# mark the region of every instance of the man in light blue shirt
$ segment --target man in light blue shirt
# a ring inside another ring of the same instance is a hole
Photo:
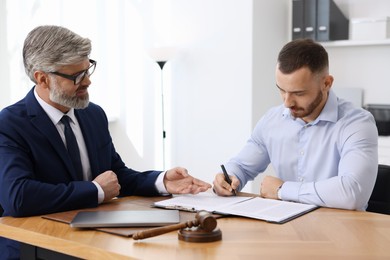
[[[275,176],[265,176],[261,184],[260,195],[265,198],[277,199],[312,204],[320,206],[358,210],[365,210],[376,180],[378,161],[377,143],[378,133],[373,116],[364,109],[354,107],[350,102],[337,98],[331,88],[334,79],[329,73],[328,56],[326,51],[320,44],[308,39],[299,39],[286,44],[279,53],[276,69],[276,85],[280,92],[284,104],[269,110],[258,122],[250,138],[240,152],[224,166],[231,177],[231,186],[226,182],[223,174],[217,174],[214,181],[214,191],[219,195],[225,196],[232,195],[233,190],[241,190],[248,181],[252,180],[259,174],[265,171],[270,163],[275,171]]]

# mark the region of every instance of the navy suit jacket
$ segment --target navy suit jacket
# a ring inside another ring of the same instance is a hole
[[[45,214],[83,208],[94,207],[98,206],[97,187],[90,181],[77,181],[76,174],[73,169],[64,144],[55,126],[34,97],[34,87],[23,99],[15,104],[3,109],[0,113],[0,203],[4,210],[3,216],[9,216],[20,217]],[[120,196],[134,195],[149,196],[159,195],[154,185],[159,172],[155,171],[139,172],[127,168],[115,150],[108,128],[108,121],[103,109],[91,102],[86,109],[75,110],[75,114],[78,120],[86,143],[93,179],[100,174],[108,170],[114,171],[117,175],[121,187]],[[3,241],[0,240],[0,251],[5,250]]]

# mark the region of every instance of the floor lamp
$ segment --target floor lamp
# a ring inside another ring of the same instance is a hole
[[[161,70],[161,106],[162,132],[162,143],[163,149],[162,147],[163,153],[162,152],[163,160],[163,170],[165,170],[166,164],[166,150],[165,146],[166,140],[165,118],[165,114],[164,97],[164,87],[163,72],[163,68],[167,61],[168,60],[163,60],[165,61],[156,61],[159,66]]]
[[[160,48],[155,48],[150,50],[150,54],[153,59],[159,65],[161,74],[161,83],[160,81],[161,89],[161,109],[162,131],[162,150],[163,168],[165,171],[166,163],[166,139],[165,118],[165,114],[164,93],[164,82],[163,69],[166,62],[172,58],[174,54],[174,49],[169,47],[162,47]]]

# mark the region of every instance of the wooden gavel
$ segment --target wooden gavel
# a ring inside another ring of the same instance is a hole
[[[162,227],[154,228],[142,231],[136,233],[132,236],[134,240],[138,240],[147,238],[164,234],[176,230],[184,228],[189,228],[198,226],[202,229],[207,232],[211,232],[215,229],[217,225],[217,221],[212,215],[212,214],[206,211],[199,211],[196,215],[194,220],[192,220],[172,225]]]

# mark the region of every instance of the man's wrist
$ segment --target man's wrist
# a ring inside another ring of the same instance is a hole
[[[103,202],[105,197],[104,192],[100,185],[95,181],[92,181],[92,182],[96,187],[98,191],[98,204],[101,204]]]
[[[284,184],[280,185],[278,189],[277,190],[277,196],[279,200],[282,200],[281,193],[281,189],[283,185]]]
[[[166,188],[164,183],[164,179],[166,172],[165,170],[165,172],[161,172],[157,178],[155,184],[157,191],[162,195],[170,195]]]

